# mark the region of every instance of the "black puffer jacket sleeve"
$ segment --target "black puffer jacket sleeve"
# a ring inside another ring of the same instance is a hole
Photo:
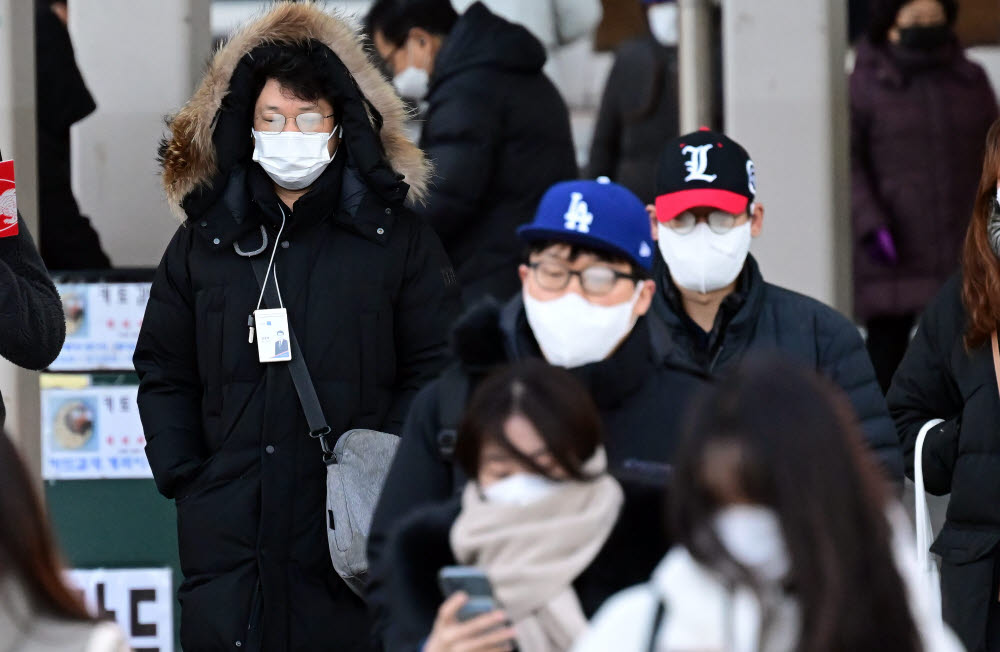
[[[0,356],[21,367],[41,370],[53,362],[61,350],[65,337],[65,321],[61,301],[24,221],[19,221],[19,235],[0,239],[0,331],[5,334],[0,340]]]
[[[852,323],[841,315],[834,313],[832,317],[818,324],[821,336],[818,341],[828,343],[820,353],[820,369],[844,390],[857,414],[869,447],[877,456],[888,475],[893,481],[901,483],[903,478],[903,460],[894,424],[890,416],[867,351],[859,333]]]
[[[133,359],[134,365],[139,378],[138,407],[147,443],[145,450],[158,489],[165,497],[172,498],[179,484],[195,472],[207,455],[201,417],[201,385],[198,371],[195,337],[194,297],[186,259],[191,245],[192,230],[181,226],[168,246],[155,275]]]
[[[958,433],[963,406],[963,399],[950,366],[951,349],[963,336],[963,309],[960,293],[960,276],[955,276],[950,279],[924,312],[915,335],[894,377],[887,396],[889,407],[898,429],[906,464],[906,475],[913,478],[915,444],[920,430],[931,419],[944,419],[945,423],[931,430],[926,437],[922,457],[925,489],[934,495],[949,494],[956,453]]]
[[[479,94],[454,92],[433,107],[434,114],[426,122],[426,129],[421,138],[421,146],[433,163],[435,171],[434,182],[425,205],[416,209],[430,224],[446,244],[451,241],[477,217],[485,191],[493,176],[496,156],[496,139],[502,130],[497,108],[489,105]]]
[[[439,239],[428,225],[421,223],[411,241],[402,288],[395,306],[395,348],[398,372],[395,396],[384,427],[388,432],[401,433],[407,410],[417,391],[436,377],[446,364],[448,353],[444,334],[448,332],[460,311],[461,304],[457,279]]]
[[[389,618],[392,597],[388,579],[394,571],[390,561],[384,557],[387,542],[403,518],[419,506],[448,499],[452,495],[454,476],[451,465],[444,460],[437,445],[438,421],[438,382],[432,382],[419,392],[414,400],[402,433],[402,439],[387,477],[372,522],[368,543],[368,558],[371,571],[367,591],[367,600],[374,622],[374,634],[382,642],[391,638],[392,624]]]

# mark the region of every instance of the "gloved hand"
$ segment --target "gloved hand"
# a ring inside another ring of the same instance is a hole
[[[865,245],[869,255],[875,260],[884,264],[890,265],[894,265],[898,263],[898,255],[892,235],[888,228],[884,226],[874,231],[866,238]]]

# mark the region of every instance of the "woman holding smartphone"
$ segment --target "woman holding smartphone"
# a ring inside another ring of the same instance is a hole
[[[607,473],[600,418],[587,391],[569,373],[536,360],[528,360],[503,369],[481,383],[473,396],[459,430],[454,458],[471,480],[458,499],[415,512],[402,523],[389,543],[383,569],[373,571],[384,575],[393,598],[387,620],[392,623],[383,642],[387,650],[442,652],[518,649],[522,652],[555,652],[569,649],[603,600],[651,567],[662,550],[643,551],[643,540],[663,540],[643,535],[641,524],[624,525],[622,487]],[[488,578],[492,596],[441,593],[441,569],[457,565],[477,568]],[[466,618],[464,608],[471,598],[480,603],[491,597],[499,608]]]

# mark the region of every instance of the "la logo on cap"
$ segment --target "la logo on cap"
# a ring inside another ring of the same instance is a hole
[[[583,195],[578,192],[572,192],[570,196],[570,203],[568,209],[564,215],[565,223],[564,228],[582,233],[589,233],[594,218],[589,209],[587,202],[583,200]]]

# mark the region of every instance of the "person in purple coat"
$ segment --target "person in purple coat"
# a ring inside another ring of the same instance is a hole
[[[868,348],[884,392],[904,353],[917,316],[958,265],[960,248],[972,208],[987,130],[997,115],[996,99],[983,68],[967,59],[953,31],[957,10],[956,0],[877,0],[871,3],[869,34],[857,43],[855,67],[850,79],[852,210],[855,314],[868,331]]]

